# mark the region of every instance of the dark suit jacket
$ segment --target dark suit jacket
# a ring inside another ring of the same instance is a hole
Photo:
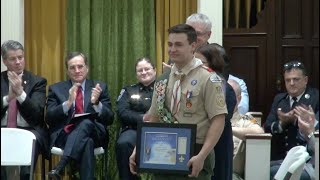
[[[28,71],[24,71],[22,78],[22,83],[24,90],[27,95],[25,101],[21,104],[18,103],[18,109],[21,115],[24,119],[31,126],[31,130],[35,135],[40,146],[42,152],[48,159],[48,132],[47,127],[44,120],[44,110],[46,99],[46,90],[47,80],[41,77],[35,75]],[[3,107],[3,97],[8,95],[9,87],[9,83],[7,74],[7,70],[1,73],[1,119],[3,118],[6,112],[8,107]]]
[[[279,120],[277,114],[277,108],[281,108],[283,112],[288,112],[291,110],[290,103],[290,99],[288,93],[279,93],[274,99],[271,110],[268,116],[265,124],[264,129],[266,133],[272,133],[271,148],[271,160],[277,160],[284,159],[287,151],[288,151],[293,147],[299,145],[306,145],[306,141],[299,136],[299,129],[296,123],[295,125],[292,124],[283,128],[283,130],[280,134],[279,127]],[[304,94],[303,94],[297,104],[303,104],[307,106],[311,105],[315,113],[319,111],[319,92],[316,88],[307,87]]]
[[[72,82],[69,80],[66,81],[60,82],[49,86],[49,90],[47,102],[47,107],[46,120],[50,128],[50,148],[53,146],[59,134],[63,129],[69,122],[73,113],[74,109],[72,106],[67,114],[64,114],[62,106],[63,102],[67,101],[69,96],[69,90],[72,86]],[[102,109],[101,113],[98,118],[94,120],[95,124],[98,129],[98,133],[104,133],[104,136],[107,136],[107,126],[112,124],[113,120],[114,114],[111,109],[111,105],[110,98],[108,94],[108,89],[106,84],[102,82],[90,80],[86,80],[84,95],[84,109],[85,113],[94,113],[95,111],[90,101],[91,97],[91,93],[92,87],[93,89],[98,82],[103,91],[100,95],[99,100],[102,104]],[[105,142],[99,142],[99,144],[104,145]],[[106,141],[106,139],[102,140],[100,141]]]

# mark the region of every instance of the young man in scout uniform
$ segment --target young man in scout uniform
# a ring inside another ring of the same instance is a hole
[[[155,174],[155,179],[186,179],[188,175],[191,179],[210,179],[213,173],[214,159],[214,155],[213,148],[219,139],[224,127],[225,116],[227,112],[224,95],[222,89],[222,82],[219,76],[214,73],[208,71],[208,68],[203,67],[201,60],[194,58],[193,53],[195,49],[197,36],[194,28],[186,24],[180,24],[169,29],[168,48],[169,57],[174,63],[168,79],[158,81],[155,87],[152,103],[149,111],[144,117],[144,121],[151,122],[183,123],[188,124],[197,124],[196,149],[195,155],[189,160],[188,165],[192,170],[191,174],[187,175],[179,175]],[[130,169],[132,173],[136,173],[135,166],[135,150],[130,158]]]

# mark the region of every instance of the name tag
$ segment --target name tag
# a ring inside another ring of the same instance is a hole
[[[184,115],[182,116],[187,117],[192,117],[192,113],[188,112],[186,112],[182,114]]]

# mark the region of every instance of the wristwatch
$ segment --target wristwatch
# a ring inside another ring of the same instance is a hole
[[[93,105],[98,105],[99,104],[99,100],[98,100],[94,103],[90,103]]]
[[[308,139],[310,139],[314,134],[314,132],[312,132],[308,135]]]

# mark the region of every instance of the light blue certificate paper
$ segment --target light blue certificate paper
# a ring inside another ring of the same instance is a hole
[[[176,159],[177,152],[176,154],[177,149],[178,137],[177,133],[172,133],[150,132],[146,132],[144,137],[145,137],[144,151],[143,162],[145,163],[158,164],[171,165],[175,165],[177,157]]]

